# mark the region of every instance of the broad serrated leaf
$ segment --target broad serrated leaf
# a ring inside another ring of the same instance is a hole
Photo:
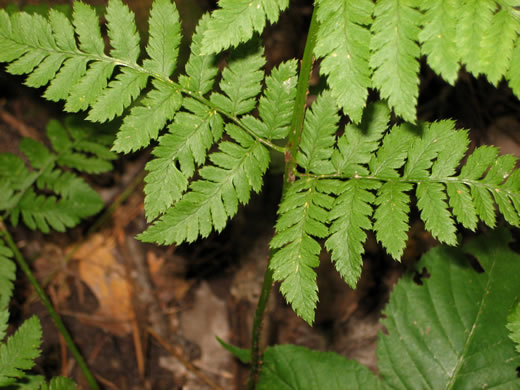
[[[336,108],[334,104],[334,99],[330,93],[326,93],[319,96],[310,109],[306,111],[303,129],[299,146],[299,151],[296,157],[298,164],[308,172],[312,172],[318,174],[329,174],[334,170],[330,159],[332,155],[339,118]]]
[[[208,25],[208,27],[204,34],[202,49],[202,54],[209,54],[219,52],[230,47],[234,47],[251,39],[255,32],[261,33],[266,25],[266,20],[272,23],[277,22],[280,12],[286,9],[289,5],[289,0],[220,0],[218,4],[219,8],[212,13]]]
[[[421,137],[417,137],[410,146],[408,153],[408,160],[405,166],[403,177],[410,179],[419,180],[431,176],[429,171],[433,164],[433,160],[438,157],[439,153],[447,147],[454,147],[454,153],[456,157],[460,159],[460,152],[461,148],[465,152],[464,144],[459,143],[451,146],[451,143],[454,139],[454,123],[451,121],[441,121],[428,124],[422,123],[418,126],[418,131]],[[453,167],[450,156],[444,156],[447,161],[435,162],[440,173],[450,172]]]
[[[30,369],[35,365],[34,361],[40,354],[40,348],[42,332],[39,320],[35,315],[24,322],[13,335],[9,337],[6,344],[0,344],[0,386],[11,385],[13,378],[20,378],[25,375],[25,371]]]
[[[370,64],[373,70],[373,86],[379,90],[382,98],[387,99],[389,104],[399,116],[410,122],[416,122],[416,110],[419,82],[418,78],[420,49],[417,43],[419,31],[420,15],[417,10],[412,7],[416,4],[413,0],[381,0],[376,3],[374,13],[375,19],[372,25],[373,36],[370,42],[371,53]]]
[[[49,22],[51,26],[56,43],[57,47],[65,51],[73,52],[78,50],[74,34],[74,29],[70,21],[67,16],[63,13],[55,9],[50,9],[48,14],[49,18]]]
[[[261,84],[264,74],[261,69],[265,64],[265,59],[263,55],[263,49],[254,41],[238,48],[230,60],[228,65],[222,73],[222,79],[219,85],[221,89],[227,96],[214,92],[211,96],[211,102],[234,116],[246,113],[252,110],[256,105],[256,96],[261,92]]]
[[[114,143],[113,150],[124,153],[128,153],[139,149],[148,146],[151,140],[155,140],[168,121],[172,120],[182,103],[182,96],[179,90],[174,87],[154,80],[152,83],[154,87],[143,99],[138,106],[135,106],[125,118]]]
[[[355,288],[361,274],[362,260],[361,256],[364,252],[363,245],[366,239],[365,231],[373,228],[370,219],[373,210],[371,205],[375,199],[374,194],[369,191],[378,189],[380,183],[374,181],[361,179],[354,179],[344,183],[339,189],[338,195],[330,212],[329,219],[332,223],[330,227],[330,236],[325,243],[327,250],[331,252],[331,256],[337,270],[350,287]]]
[[[421,284],[416,284],[412,275],[405,276],[395,287],[388,304],[384,311],[385,317],[383,321],[388,333],[379,335],[377,352],[379,371],[390,389],[476,389],[485,384],[490,388],[517,389],[519,384],[516,368],[520,363],[520,356],[515,350],[514,343],[507,338],[506,319],[510,309],[520,293],[520,257],[509,249],[507,245],[511,238],[505,230],[499,230],[474,240],[461,250],[444,247],[438,247],[427,253],[417,265],[419,271],[426,269],[429,277],[421,279]],[[480,273],[476,272],[463,252],[470,254],[476,258],[485,271]]]
[[[169,78],[175,68],[178,54],[178,49],[181,38],[181,28],[178,11],[174,3],[169,0],[156,0],[153,4],[150,14],[149,23],[149,41],[146,50],[150,58],[143,61],[143,65],[147,70],[161,75],[167,78]]]
[[[421,46],[422,52],[426,55],[426,59],[429,66],[444,79],[453,85],[456,79],[459,68],[459,54],[457,50],[457,16],[458,4],[457,0],[440,0],[438,1],[423,1],[419,2],[419,6],[424,13],[423,26],[418,36]]]
[[[342,356],[331,352],[314,351],[304,347],[292,345],[281,345],[267,348],[262,358],[263,364],[257,387],[260,390],[304,390],[313,389],[344,390],[346,385],[350,389],[363,389],[378,390],[382,388],[381,382],[368,368],[353,360],[349,360]]]
[[[0,187],[5,197],[2,208],[10,218],[13,225],[17,225],[20,216],[28,227],[46,232],[52,228],[58,231],[63,231],[78,224],[80,220],[96,213],[104,206],[100,197],[86,182],[71,171],[66,172],[56,167],[56,164],[88,172],[108,171],[112,168],[110,161],[116,157],[103,144],[94,142],[93,138],[98,138],[100,134],[79,126],[69,121],[66,129],[59,122],[52,120],[47,127],[47,134],[55,152],[52,152],[40,143],[31,139],[23,139],[20,143],[20,148],[30,162],[32,172],[28,170],[21,159],[11,154],[0,154]]]
[[[368,89],[371,85],[371,71],[369,66],[370,50],[368,43],[371,39],[370,26],[372,22],[373,2],[369,0],[352,1],[346,0],[319,0],[317,18],[320,23],[314,51],[317,56],[323,58],[320,67],[320,72],[327,76],[332,94],[336,100],[336,104],[356,123],[360,121],[368,94]]]

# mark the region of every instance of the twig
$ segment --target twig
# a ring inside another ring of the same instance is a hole
[[[306,101],[310,76],[313,64],[313,52],[315,44],[318,27],[317,16],[317,7],[314,7],[300,70],[297,92],[291,124],[291,132],[289,136],[288,149],[285,153],[286,160],[283,190],[284,194],[295,179],[296,165],[296,156],[303,125]],[[261,293],[257,307],[254,320],[252,334],[251,357],[251,365],[248,389],[255,390],[260,368],[261,360],[260,341],[261,331],[263,318],[273,283],[273,273],[268,264],[264,276],[264,280]],[[269,261],[272,259],[274,252],[272,250]]]
[[[3,238],[13,253],[16,260],[19,266],[22,270],[33,287],[59,331],[62,335],[70,351],[76,360],[85,377],[86,380],[92,390],[99,390],[100,388],[81,353],[76,346],[70,334],[64,324],[60,316],[55,310],[53,305],[34,275],[23,256],[16,245],[11,235],[4,225],[2,220],[0,218],[0,234]]]
[[[166,350],[183,364],[187,369],[198,377],[210,387],[215,390],[224,390],[221,386],[217,384],[201,372],[179,352],[158,334],[151,328],[147,328],[147,332]]]

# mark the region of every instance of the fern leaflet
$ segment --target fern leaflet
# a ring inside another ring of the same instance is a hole
[[[0,313],[7,309],[12,293],[14,287],[13,283],[16,277],[15,273],[16,269],[15,265],[12,259],[13,254],[4,244],[3,240],[0,240]],[[5,334],[7,317],[5,319],[5,326],[0,326],[0,341],[4,338]]]
[[[58,166],[71,168],[89,173],[98,173],[112,170],[111,160],[115,158],[115,154],[99,141],[94,143],[93,137],[99,138],[99,134],[92,134],[92,130],[84,128],[70,121],[66,129],[59,122],[52,120],[47,127],[47,134],[54,149],[55,154],[38,142],[31,139],[23,139],[20,144],[20,148],[30,163],[32,170],[28,170],[22,158],[9,153],[0,154],[0,187],[4,190],[0,196],[3,201],[0,207],[5,216],[9,216],[13,225],[17,225],[20,215],[28,227],[46,232],[52,228],[58,231],[63,231],[68,227],[73,227],[82,219],[95,214],[102,208],[103,204],[98,194],[84,181],[71,171],[64,171]],[[55,195],[46,195],[40,191],[53,193]],[[104,140],[111,143],[111,137]]]
[[[200,178],[191,183],[189,191],[153,225],[139,235],[140,239],[146,242],[157,242],[165,244],[188,242],[192,242],[200,236],[207,237],[212,230],[221,231],[225,226],[228,219],[236,214],[239,203],[246,204],[249,200],[251,190],[259,192],[262,185],[262,177],[269,165],[269,154],[266,148],[260,143],[234,124],[228,124],[225,131],[235,142],[226,141],[219,144],[220,151],[209,155],[213,166],[204,166],[199,172]]]
[[[373,78],[374,85],[380,92],[382,97],[388,100],[390,106],[395,109],[397,114],[410,122],[415,122],[415,109],[418,93],[418,78],[419,64],[417,60],[420,50],[417,44],[419,29],[418,25],[420,18],[417,10],[413,8],[414,1],[382,0],[376,3],[375,12],[375,20],[372,25],[373,37],[370,44],[373,54],[370,60],[370,65],[374,69]]]
[[[255,32],[261,33],[265,27],[266,23],[266,19],[272,23],[278,21],[279,13],[289,6],[289,0],[219,0],[219,8],[212,13],[207,30],[204,34],[202,50],[203,54],[209,54],[219,52],[230,47],[234,47],[251,39]]]
[[[324,222],[327,218],[328,210],[332,207],[333,198],[326,193],[329,189],[326,182],[314,179],[301,179],[291,186],[279,207],[280,216],[276,224],[277,235],[273,238],[270,244],[271,248],[278,249],[273,256],[269,266],[273,271],[274,280],[282,282],[280,288],[283,295],[303,319],[310,323],[314,322],[314,312],[318,300],[315,268],[319,265],[319,256],[321,248],[316,238],[325,238],[328,234],[328,228]]]
[[[9,337],[6,344],[0,344],[0,386],[8,386],[15,383],[17,378],[25,376],[25,370],[31,369],[34,365],[34,360],[40,355],[41,333],[41,327],[38,317],[34,316],[24,322],[13,335]]]
[[[359,122],[365,105],[371,83],[370,77],[371,73],[369,65],[370,51],[368,44],[371,36],[369,28],[372,22],[373,3],[368,0],[353,1],[343,0],[319,0],[318,5],[318,20],[320,24],[315,50],[316,56],[324,58],[320,67],[321,73],[328,76],[329,85],[337,103],[354,122]]]

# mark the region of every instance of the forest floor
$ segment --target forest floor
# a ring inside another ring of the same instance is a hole
[[[224,231],[190,245],[162,247],[140,243],[134,237],[146,228],[143,205],[143,168],[151,156],[148,149],[117,159],[113,172],[86,178],[101,195],[106,205],[105,212],[64,233],[41,234],[22,227],[10,228],[18,246],[31,264],[103,388],[125,390],[136,389],[244,389],[249,371],[220,346],[215,336],[240,347],[248,347],[253,316],[269,254],[268,243],[273,234],[276,209],[280,198],[282,179],[275,169],[266,176],[263,191],[242,208]],[[362,277],[356,290],[350,289],[340,278],[326,253],[322,253],[318,276],[320,300],[315,323],[312,328],[295,315],[274,286],[263,331],[265,344],[298,344],[321,350],[332,350],[359,361],[376,371],[376,344],[381,312],[395,283],[403,272],[411,271],[414,264],[425,251],[437,244],[424,229],[415,209],[412,213],[408,244],[401,264],[393,261],[370,234],[366,244]],[[455,86],[446,85],[422,63],[419,117],[425,120],[454,118],[458,127],[471,129],[472,146],[489,143],[499,146],[502,152],[520,155],[520,104],[505,85],[494,87],[463,72]],[[22,78],[9,76],[0,68],[0,152],[18,153],[18,143],[22,137],[29,137],[45,142],[45,125],[52,118],[63,119],[61,105],[45,102],[40,96],[43,91],[24,88]],[[83,389],[88,388],[77,366],[67,350],[63,340],[23,275],[19,273],[11,309],[13,327],[35,313],[42,319],[44,337],[42,355],[34,372],[48,376],[61,375],[73,377]],[[295,1],[289,12],[283,15],[279,24],[268,29],[264,36],[269,68],[285,59],[300,56],[311,11],[308,1]],[[199,14],[215,2],[178,1],[182,16],[187,14],[186,30],[191,32]],[[129,2],[137,12],[139,25],[144,25],[150,0]],[[0,6],[40,3],[36,1],[0,1]],[[323,84],[316,71],[311,82],[316,89]]]

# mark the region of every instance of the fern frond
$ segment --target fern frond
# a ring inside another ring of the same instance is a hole
[[[280,288],[282,293],[298,314],[309,323],[314,322],[314,312],[318,300],[315,268],[319,265],[319,255],[322,248],[316,239],[328,237],[328,229],[324,222],[327,218],[328,211],[332,206],[333,198],[326,193],[330,191],[330,183],[314,179],[301,179],[291,186],[284,196],[278,211],[280,216],[276,224],[276,234],[270,244],[271,248],[277,249],[272,258],[269,266],[273,271],[274,280],[282,282]]]
[[[211,102],[220,108],[234,116],[246,113],[252,110],[256,105],[256,97],[261,91],[261,83],[264,77],[264,73],[261,69],[265,64],[265,59],[263,55],[263,50],[256,40],[242,46],[233,52],[229,65],[222,71],[222,79],[219,86],[226,96],[219,93],[213,93],[210,98]]]
[[[282,291],[298,314],[311,322],[316,290],[312,268],[317,266],[319,250],[318,239],[323,239],[337,269],[348,284],[354,288],[360,276],[366,231],[373,230],[377,239],[391,256],[399,260],[406,245],[410,207],[410,192],[415,191],[419,211],[426,228],[439,241],[452,245],[457,243],[455,220],[471,230],[475,229],[479,219],[491,227],[496,224],[495,204],[506,221],[515,226],[520,225],[520,171],[515,169],[517,159],[510,155],[498,156],[498,150],[490,146],[476,148],[460,168],[469,144],[467,130],[455,130],[453,121],[446,120],[432,123],[406,124],[395,126],[385,134],[389,116],[388,108],[379,104],[369,106],[359,127],[348,123],[330,158],[330,152],[336,130],[323,130],[335,121],[320,118],[325,94],[308,110],[301,139],[296,182],[290,186],[280,208],[276,235],[271,244],[272,248],[280,248],[271,264],[277,280],[282,281]],[[321,155],[333,163],[333,169],[319,164]],[[309,294],[313,299],[305,306],[299,297]],[[305,278],[296,272],[304,272]],[[328,214],[325,220],[322,213]]]
[[[15,272],[16,272],[16,268],[12,258],[13,255],[10,249],[6,247],[3,241],[4,240],[0,240],[0,312],[4,311],[8,306],[14,287],[13,283],[16,277]],[[3,339],[5,335],[6,325],[3,328],[4,334],[3,336],[0,328],[0,340],[4,340]]]
[[[418,94],[418,81],[419,63],[417,59],[421,53],[417,43],[419,31],[420,13],[413,7],[415,2],[408,0],[401,1],[395,0],[381,0],[376,3],[374,14],[375,18],[372,28],[373,35],[370,45],[373,54],[370,60],[370,65],[373,70],[373,85],[379,90],[382,97],[388,100],[389,105],[395,110],[397,114],[410,122],[415,122],[416,118],[415,108]]]
[[[210,54],[219,52],[230,47],[235,47],[242,43],[246,42],[252,38],[255,32],[261,33],[265,27],[267,19],[271,24],[277,21],[281,11],[285,10],[289,5],[289,0],[220,0],[218,5],[221,7],[213,12],[209,21],[208,28],[204,35],[202,50],[202,54]]]
[[[25,371],[31,369],[34,365],[34,361],[40,354],[40,348],[42,332],[40,323],[37,317],[33,316],[24,322],[13,335],[9,337],[6,344],[0,344],[0,386],[7,386],[14,383],[16,379],[25,376]]]
[[[373,2],[366,0],[355,1],[341,0],[319,0],[317,17],[320,24],[314,51],[317,57],[323,57],[320,67],[321,73],[327,76],[329,85],[338,106],[355,122],[360,122],[368,94],[368,89],[371,84],[371,71],[369,66],[370,50],[368,43],[371,39],[370,26],[372,22]]]
[[[40,143],[31,139],[23,139],[20,143],[20,148],[31,165],[31,172],[22,159],[10,153],[0,154],[0,188],[4,189],[0,209],[10,218],[13,225],[17,225],[20,215],[26,225],[32,229],[38,229],[46,233],[52,228],[58,231],[63,231],[68,227],[73,227],[82,219],[95,214],[102,208],[103,204],[98,194],[82,179],[72,172],[59,169],[56,165],[86,172],[102,172],[112,169],[110,161],[116,157],[108,148],[101,143],[92,141],[97,135],[87,129],[76,126],[69,122],[70,127],[66,129],[58,121],[50,121],[47,127],[47,134],[55,151],[52,152]],[[55,195],[47,195],[49,191]],[[43,191],[39,195],[36,191]]]
[[[134,15],[121,0],[110,0],[106,10],[107,31],[110,48],[109,54],[105,54],[105,44],[101,34],[98,15],[91,7],[79,2],[74,2],[72,23],[58,11],[49,12],[48,18],[21,12],[9,16],[4,10],[0,11],[0,19],[3,23],[0,32],[0,47],[6,50],[0,57],[0,61],[8,62],[7,71],[14,74],[27,74],[26,84],[33,87],[48,85],[43,96],[52,101],[65,100],[65,111],[89,110],[87,118],[92,121],[103,122],[123,115],[124,111],[138,98],[151,79],[154,87],[125,118],[114,148],[118,151],[129,152],[148,145],[151,139],[156,139],[160,130],[171,120],[181,104],[180,86],[169,79],[176,65],[179,43],[181,38],[179,16],[175,5],[169,0],[156,0],[150,15],[149,41],[146,50],[147,56],[139,66],[140,38],[136,30]]]
[[[270,75],[266,77],[265,81],[266,87],[258,105],[259,116],[261,120],[249,115],[241,118],[242,122],[252,130],[255,134],[268,140],[285,138],[288,134],[293,111],[296,94],[297,75],[296,74],[296,61],[292,60],[281,64],[277,67],[273,69]]]
[[[202,167],[199,172],[200,178],[191,183],[190,190],[181,199],[165,212],[156,223],[139,235],[139,239],[148,242],[154,242],[166,244],[188,242],[192,242],[199,237],[207,237],[212,230],[221,231],[225,226],[228,219],[236,214],[239,203],[246,204],[249,200],[251,190],[259,192],[263,182],[262,178],[269,164],[269,153],[259,140],[254,139],[241,129],[232,124],[226,124],[226,132],[235,142],[226,141],[219,144],[220,151],[210,155],[210,160],[214,165]]]
[[[311,109],[306,112],[301,139],[299,146],[299,151],[296,157],[298,164],[308,172],[313,172],[317,174],[329,174],[334,171],[331,160],[339,119],[333,97],[331,93],[324,93],[317,98],[316,102],[312,105]]]
[[[420,32],[418,38],[422,45],[422,51],[426,56],[428,64],[433,70],[444,78],[448,82],[453,85],[456,79],[459,68],[459,57],[456,44],[457,40],[457,0],[442,0],[433,2],[419,2],[421,10],[424,12],[423,28]]]

